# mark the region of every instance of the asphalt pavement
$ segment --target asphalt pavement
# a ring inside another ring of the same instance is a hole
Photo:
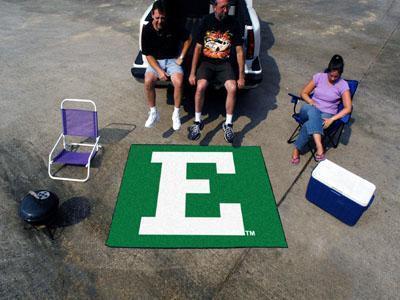
[[[400,132],[399,105],[400,79],[400,0],[318,1],[253,1],[261,23],[263,81],[258,88],[239,95],[234,126],[237,136],[234,147],[257,145],[262,149],[288,244],[288,249],[111,249],[105,245],[130,144],[165,144],[226,145],[220,125],[224,119],[224,102],[220,97],[210,97],[205,108],[206,125],[200,140],[194,142],[187,139],[187,128],[193,121],[193,99],[186,97],[182,110],[183,124],[180,131],[173,133],[171,118],[173,107],[165,89],[157,90],[157,104],[161,113],[161,122],[153,129],[144,128],[147,112],[142,84],[131,78],[130,69],[137,52],[140,17],[151,1],[48,1],[0,0],[0,299],[65,299],[82,298],[111,299],[153,298],[282,299],[396,299],[400,293],[400,204],[399,200]],[[289,162],[292,147],[285,142],[295,127],[288,91],[297,93],[313,74],[324,69],[332,55],[341,54],[345,61],[344,77],[360,81],[354,101],[354,110],[350,126],[346,127],[339,147],[328,151],[327,158],[377,185],[375,201],[354,227],[347,226],[305,200],[307,183],[316,164],[308,153],[302,156],[300,166],[291,166]],[[90,181],[83,184],[50,180],[47,174],[48,155],[61,129],[59,106],[63,98],[82,98],[95,100],[98,107],[100,132],[104,148],[95,161]],[[55,240],[51,241],[44,233],[25,228],[17,213],[21,199],[30,189],[50,189],[60,195],[62,211],[78,210],[57,230]]]

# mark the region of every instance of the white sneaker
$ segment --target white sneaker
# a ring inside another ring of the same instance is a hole
[[[181,123],[179,113],[173,113],[172,116],[173,126],[172,126],[175,131],[179,130],[181,126]]]
[[[149,116],[145,124],[146,129],[147,128],[150,128],[154,127],[157,122],[159,122],[160,118],[159,113],[157,110],[155,112],[151,112],[150,110],[149,114],[148,112]]]

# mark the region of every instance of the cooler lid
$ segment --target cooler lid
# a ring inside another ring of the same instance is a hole
[[[362,206],[367,206],[373,195],[376,189],[375,185],[357,175],[356,175],[340,166],[326,159],[319,163],[312,173],[312,177],[332,189],[336,191]]]

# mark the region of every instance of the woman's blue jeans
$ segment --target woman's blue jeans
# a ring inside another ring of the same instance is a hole
[[[312,135],[317,133],[323,135],[323,124],[324,118],[329,118],[333,116],[332,114],[322,112],[314,106],[308,104],[304,104],[301,109],[299,113],[300,118],[304,122],[301,128],[298,136],[294,144],[297,149],[301,150],[307,143],[309,139]]]

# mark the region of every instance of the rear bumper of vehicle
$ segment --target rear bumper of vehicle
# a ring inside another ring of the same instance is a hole
[[[245,89],[251,89],[257,87],[259,83],[263,80],[261,65],[259,61],[258,57],[252,61],[251,66],[246,68],[245,75]],[[143,61],[141,52],[139,52],[131,69],[132,76],[138,81],[143,83],[145,74],[146,68]],[[172,83],[169,81],[157,81],[156,84],[158,86],[164,86],[169,85]]]

